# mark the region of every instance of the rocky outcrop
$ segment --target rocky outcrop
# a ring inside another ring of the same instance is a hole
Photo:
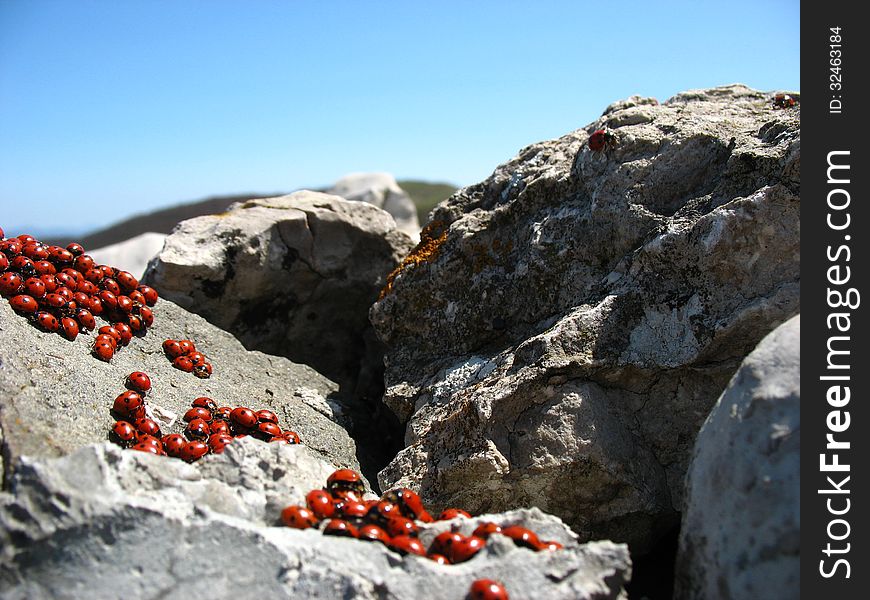
[[[144,280],[161,291],[163,295],[237,337],[247,348],[289,357],[293,361],[307,364],[340,385],[343,391],[363,395],[378,394],[381,388],[382,351],[367,320],[367,312],[389,273],[413,244],[388,214],[371,205],[304,190],[287,196],[241,202],[222,214],[195,218],[180,223],[166,240],[164,248],[150,264]]]
[[[778,597],[797,598],[800,594],[800,319],[797,315],[768,335],[744,361],[706,420],[698,436],[687,480],[686,507],[682,522],[676,580],[677,598],[756,598],[768,595],[774,589]]]
[[[294,429],[313,452],[333,465],[359,469],[355,445],[346,431],[340,401],[335,397],[337,386],[308,367],[292,363],[288,359],[245,350],[234,337],[163,298],[153,307],[154,323],[143,337],[136,336],[106,364],[89,354],[95,335],[82,333],[72,342],[57,334],[42,332],[12,310],[5,298],[0,303],[0,434],[5,467],[14,466],[21,456],[52,457],[69,453],[81,446],[106,440],[115,420],[110,413],[115,397],[125,390],[124,378],[133,371],[145,371],[151,378],[152,388],[147,397],[150,404],[178,417],[163,433],[182,432],[182,416],[195,397],[208,396],[220,405],[268,408],[276,413],[283,428]],[[167,338],[192,340],[213,365],[213,376],[204,380],[174,368],[163,353],[161,344]]]
[[[365,202],[374,205],[389,213],[394,219],[399,230],[409,235],[413,240],[417,241],[420,230],[415,204],[405,191],[401,189],[395,179],[390,173],[351,173],[339,179],[326,193],[343,197],[348,200]]]
[[[94,250],[88,252],[97,263],[110,265],[128,271],[138,278],[142,276],[150,260],[162,250],[166,234],[151,232],[146,232],[129,239]]]
[[[406,424],[406,447],[380,475],[381,485],[415,487],[434,506],[461,505],[476,513],[532,504],[560,516],[585,538],[628,541],[643,553],[662,531],[677,525],[689,455],[698,429],[739,364],[765,334],[799,311],[799,108],[777,109],[770,95],[735,85],[680,94],[663,103],[637,96],[610,106],[598,120],[561,138],[529,146],[482,183],[463,189],[433,211],[421,242],[393,275],[370,315],[379,337],[388,345],[385,402]],[[609,141],[600,152],[587,146],[591,131],[607,128]]]
[[[299,530],[278,526],[281,507],[303,501],[305,490],[320,487],[329,470],[304,447],[268,444],[245,438],[229,445],[223,454],[207,456],[197,466],[105,445],[84,447],[72,455],[52,460],[24,460],[13,481],[11,493],[0,493],[0,586],[6,599],[117,597],[121,590],[125,599],[199,596],[209,591],[222,597],[339,598],[415,600],[421,597],[448,600],[464,598],[473,580],[486,577],[502,581],[513,598],[568,599],[626,598],[623,588],[631,574],[626,546],[606,542],[579,545],[574,534],[557,519],[535,510],[442,522],[424,528],[421,540],[454,526],[467,534],[482,519],[531,527],[564,544],[564,550],[535,552],[518,547],[502,535],[493,535],[479,555],[460,565],[440,565],[419,556],[402,557],[379,543],[326,536],[315,530]]]

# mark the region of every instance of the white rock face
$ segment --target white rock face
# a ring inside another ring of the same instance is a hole
[[[366,202],[384,210],[393,216],[396,222],[398,229],[408,234],[411,239],[417,241],[420,229],[416,208],[410,197],[401,189],[393,176],[388,173],[351,173],[339,179],[327,193],[337,195],[349,200]]]
[[[772,597],[797,598],[800,594],[800,316],[796,316],[770,333],[744,361],[706,420],[698,436],[687,480],[686,509],[683,517],[677,567],[677,597],[734,599]]]
[[[147,232],[124,241],[94,250],[88,252],[97,263],[111,265],[127,271],[139,279],[143,275],[149,261],[160,252],[167,234]]]
[[[335,598],[417,600],[454,600],[465,597],[473,580],[486,577],[502,581],[513,598],[570,599],[626,598],[623,588],[631,572],[626,546],[603,541],[580,546],[571,531],[557,518],[532,510],[439,522],[425,528],[420,538],[427,543],[439,532],[453,527],[467,535],[482,520],[526,526],[566,545],[563,550],[535,552],[516,546],[504,536],[494,535],[477,557],[460,565],[442,566],[419,556],[402,557],[379,543],[326,536],[315,530],[302,531],[279,526],[279,511],[286,505],[304,503],[304,492],[322,486],[332,467],[314,457],[305,447],[263,443],[249,438],[231,443],[221,455],[211,455],[194,465],[107,445],[88,446],[64,458],[49,460],[24,459],[13,480],[11,493],[0,493],[0,589],[5,599],[115,598],[137,599],[199,597],[206,593],[214,597]]]

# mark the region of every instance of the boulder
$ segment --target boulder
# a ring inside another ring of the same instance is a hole
[[[159,597],[197,597],[209,590],[221,597],[337,598],[416,600],[423,595],[434,600],[464,598],[473,580],[486,577],[502,581],[513,598],[570,599],[626,598],[623,588],[632,572],[626,546],[610,542],[578,543],[574,534],[558,519],[533,510],[436,523],[423,529],[421,539],[452,527],[467,533],[482,519],[531,527],[564,544],[563,550],[535,552],[519,547],[502,535],[493,535],[480,553],[460,565],[441,565],[420,556],[401,556],[378,543],[323,535],[315,529],[299,530],[280,526],[279,515],[283,505],[303,503],[305,490],[320,487],[329,468],[306,447],[266,444],[248,438],[229,445],[223,454],[207,456],[197,465],[122,449],[109,444],[87,446],[66,457],[54,459],[23,459],[9,491],[0,493],[0,583],[4,598],[36,600],[44,598],[123,597],[130,600]]]
[[[390,215],[372,205],[315,192],[303,191],[282,197],[252,200],[234,204],[225,213],[194,218],[180,223],[168,237],[160,254],[151,262],[143,279],[166,297],[236,336],[248,348],[283,356],[308,365],[339,384],[344,393],[381,396],[382,350],[367,319],[367,312],[387,276],[413,244],[409,238],[398,230]]]
[[[304,444],[319,457],[338,467],[359,468],[355,444],[347,433],[336,385],[306,366],[295,364],[288,359],[247,350],[232,336],[168,300],[160,299],[153,308],[154,322],[143,337],[134,336],[128,346],[121,348],[107,364],[89,353],[96,333],[82,333],[72,342],[55,333],[42,332],[13,311],[6,299],[0,299],[0,437],[3,443],[2,466],[13,469],[21,456],[52,457],[63,455],[85,445],[107,440],[115,419],[110,412],[116,396],[125,391],[125,377],[133,371],[143,371],[151,377],[152,388],[146,397],[150,405],[168,416],[163,433],[183,431],[182,416],[196,397],[209,396],[220,405],[270,409],[277,414],[281,428],[296,430]],[[162,350],[162,342],[167,338],[192,340],[213,366],[213,375],[205,380],[174,368]],[[169,425],[169,413],[176,415],[175,423]],[[98,325],[106,324],[98,317]]]
[[[777,597],[798,598],[800,592],[800,318],[796,316],[770,333],[744,361],[713,409],[698,435],[687,479],[686,506],[682,521],[676,573],[676,598],[757,598],[771,595],[769,590],[776,590]]]
[[[129,272],[138,278],[143,275],[149,261],[162,249],[166,234],[151,232],[147,232],[123,241],[93,250],[87,251],[97,263],[111,265]]]
[[[646,552],[660,535],[678,525],[684,479],[694,439],[708,412],[740,363],[766,333],[798,312],[800,280],[799,211],[800,108],[774,108],[773,95],[733,85],[679,94],[661,105],[655,99],[635,97],[613,104],[594,123],[562,137],[528,146],[483,182],[461,190],[434,209],[418,245],[391,276],[369,315],[379,337],[387,345],[385,402],[406,425],[405,447],[379,476],[382,487],[411,486],[436,507],[460,505],[475,513],[533,505],[560,516],[586,539],[606,538],[629,542],[637,553]],[[587,145],[592,131],[607,129],[607,145],[596,152]]]
[[[343,197],[348,200],[365,202],[376,206],[389,213],[394,219],[399,230],[407,234],[414,240],[418,239],[420,228],[415,204],[406,192],[401,189],[393,176],[388,173],[351,173],[339,179],[327,193]]]

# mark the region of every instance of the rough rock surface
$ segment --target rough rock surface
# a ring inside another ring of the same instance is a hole
[[[333,398],[338,386],[306,366],[294,364],[288,359],[245,350],[237,339],[163,298],[154,307],[154,324],[143,337],[135,337],[106,364],[89,354],[95,333],[81,334],[72,343],[59,335],[42,332],[14,312],[4,298],[0,304],[0,424],[4,466],[15,463],[20,456],[45,457],[65,454],[85,445],[106,440],[114,420],[110,412],[115,397],[125,390],[124,381],[127,374],[140,370],[149,374],[153,386],[147,397],[150,403],[177,414],[179,419],[167,432],[181,432],[181,417],[195,397],[208,396],[221,405],[271,409],[278,415],[281,426],[298,432],[304,444],[336,466],[359,468],[355,445],[341,424],[342,405]],[[166,338],[191,339],[213,364],[214,372],[210,379],[201,379],[173,368],[160,347]]]
[[[503,581],[513,598],[566,599],[626,598],[623,589],[631,570],[626,546],[608,542],[579,545],[574,534],[557,519],[534,510],[437,523],[426,532],[427,538],[452,525],[467,533],[483,518],[506,524],[523,524],[565,544],[563,551],[531,552],[496,534],[478,555],[462,565],[443,566],[417,556],[402,557],[378,543],[326,536],[313,529],[303,531],[277,526],[281,507],[303,501],[303,492],[321,486],[328,469],[304,447],[264,444],[250,439],[232,443],[222,455],[208,456],[197,465],[129,451],[107,444],[86,447],[71,455],[55,460],[23,460],[9,493],[0,493],[0,588],[7,599],[122,597],[129,599],[198,597],[210,590],[221,597],[338,598],[416,600],[422,597],[447,600],[464,599],[473,579],[488,577]]]
[[[415,205],[409,196],[398,184],[392,174],[376,172],[372,173],[351,173],[339,179],[326,193],[337,195],[352,201],[360,201],[375,205],[393,216],[399,230],[405,232],[414,240],[418,239],[420,228]]]
[[[128,271],[138,278],[143,275],[149,261],[162,250],[166,234],[151,232],[147,232],[123,241],[93,250],[88,249],[88,253],[92,256],[97,263],[110,265]]]
[[[596,122],[562,137],[527,147],[482,183],[461,190],[434,210],[420,243],[394,275],[369,314],[378,334],[388,347],[385,402],[406,423],[406,447],[379,476],[382,486],[408,485],[436,506],[461,505],[476,513],[532,504],[560,516],[585,537],[632,542],[634,551],[644,552],[662,531],[675,526],[693,438],[742,359],[768,331],[799,311],[799,218],[800,108],[774,109],[771,95],[736,85],[682,93],[661,104],[650,98],[633,97],[610,106]],[[596,153],[587,146],[590,133],[604,126],[613,137],[607,149]]]
[[[367,320],[367,312],[389,273],[413,245],[409,237],[397,230],[392,217],[374,206],[316,192],[303,191],[280,197],[252,200],[235,204],[225,213],[194,218],[180,223],[166,241],[162,252],[151,262],[144,279],[170,299],[236,336],[248,348],[283,356],[308,365],[340,385],[343,392],[363,394],[381,391],[382,351]]]
[[[757,598],[767,596],[775,589],[777,598],[798,598],[800,589],[800,319],[797,315],[768,335],[744,361],[704,424],[698,436],[687,480],[686,509],[683,516],[677,566],[677,598]]]

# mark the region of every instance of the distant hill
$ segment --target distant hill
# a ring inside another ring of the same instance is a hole
[[[255,193],[224,196],[214,196],[198,201],[176,205],[146,214],[137,215],[99,230],[81,236],[69,237],[44,238],[44,242],[64,246],[72,241],[77,241],[87,249],[97,249],[126,240],[146,232],[169,233],[178,222],[198,216],[223,212],[233,203],[254,198],[262,198],[282,195],[289,192],[274,192],[272,193]],[[451,195],[457,188],[449,184],[441,183],[434,183],[412,180],[398,182],[415,203],[421,224],[425,224],[428,213],[434,206]]]

